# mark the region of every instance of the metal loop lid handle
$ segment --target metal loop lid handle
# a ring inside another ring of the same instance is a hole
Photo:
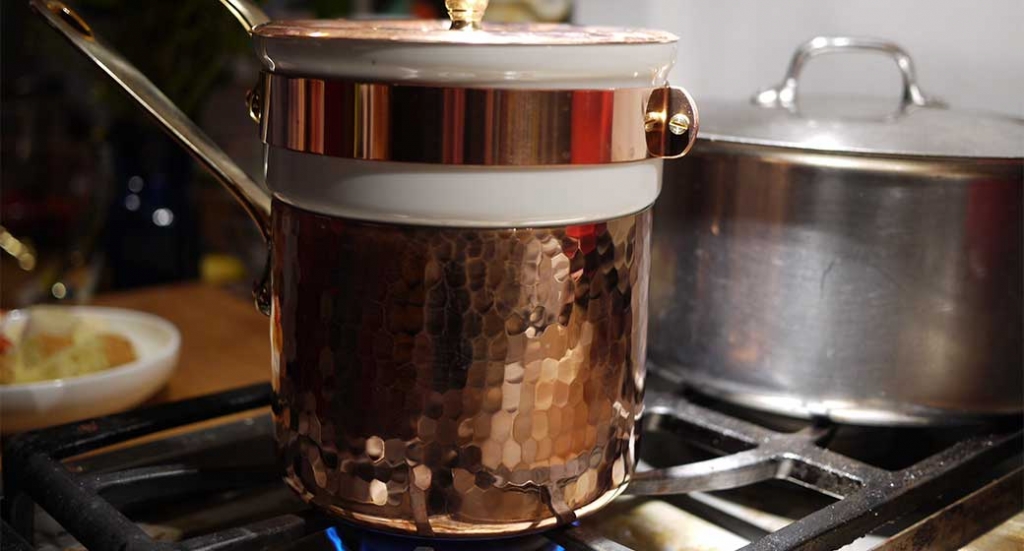
[[[269,239],[270,231],[269,224],[271,197],[267,189],[255,182],[240,168],[190,119],[147,78],[119,54],[99,41],[87,23],[69,7],[57,0],[30,0],[30,6],[54,28],[99,67],[148,113],[182,146],[198,160],[243,206],[258,226],[265,239]],[[268,20],[257,7],[244,0],[221,0],[244,25]]]
[[[830,37],[820,36],[807,41],[799,47],[792,57],[786,74],[782,82],[775,87],[765,89],[757,93],[752,102],[763,107],[781,107],[792,110],[796,108],[799,77],[806,63],[812,58],[821,54],[857,52],[875,52],[887,55],[894,60],[901,73],[903,83],[902,106],[937,107],[946,106],[942,101],[925,95],[918,85],[912,59],[902,48],[893,42],[874,38],[852,37]]]

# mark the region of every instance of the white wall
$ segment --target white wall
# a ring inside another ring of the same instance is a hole
[[[779,82],[796,45],[818,34],[873,36],[893,40],[909,52],[916,64],[919,82],[925,93],[945,99],[952,107],[996,111],[1024,117],[1024,0],[576,0],[574,18],[577,23],[664,28],[680,36],[680,56],[671,81],[687,88],[699,102],[702,97],[721,97],[747,100],[756,90]],[[899,96],[900,80],[895,64],[876,54],[827,56],[813,60],[805,69],[801,90],[825,93],[849,91],[858,94]]]

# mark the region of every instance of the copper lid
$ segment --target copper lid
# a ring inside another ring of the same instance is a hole
[[[335,20],[308,20],[274,21],[256,27],[253,32],[256,36],[269,39],[287,38],[309,40],[341,40],[422,44],[522,45],[585,45],[608,44],[652,44],[677,42],[677,37],[670,33],[656,30],[603,27],[583,27],[559,24],[525,23],[503,24],[483,23],[479,30],[471,32],[451,32],[451,22],[438,20]]]
[[[397,20],[304,20],[268,22],[253,28],[253,46],[268,73],[380,82],[398,82],[469,87],[559,89],[647,88],[663,86],[676,55],[677,37],[664,31],[535,23],[480,23],[488,0],[446,0],[451,21]]]
[[[558,24],[526,23],[504,24],[481,23],[489,0],[446,0],[450,21],[396,20],[312,20],[272,21],[256,27],[252,33],[258,37],[269,39],[337,40],[421,44],[524,45],[654,44],[675,42],[679,39],[671,33],[653,30],[605,27],[582,27]]]

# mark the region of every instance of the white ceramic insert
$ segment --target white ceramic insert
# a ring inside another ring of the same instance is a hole
[[[660,191],[662,163],[660,159],[635,162],[598,165],[531,167],[474,167],[353,160],[291,151],[283,148],[267,147],[267,184],[279,198],[301,208],[325,214],[360,220],[415,225],[498,228],[556,226],[611,219],[637,212],[653,204]]]

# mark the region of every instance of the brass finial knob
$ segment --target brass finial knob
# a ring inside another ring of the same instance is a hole
[[[476,30],[481,28],[481,21],[487,8],[489,0],[446,0],[445,4],[452,22],[450,30]]]

